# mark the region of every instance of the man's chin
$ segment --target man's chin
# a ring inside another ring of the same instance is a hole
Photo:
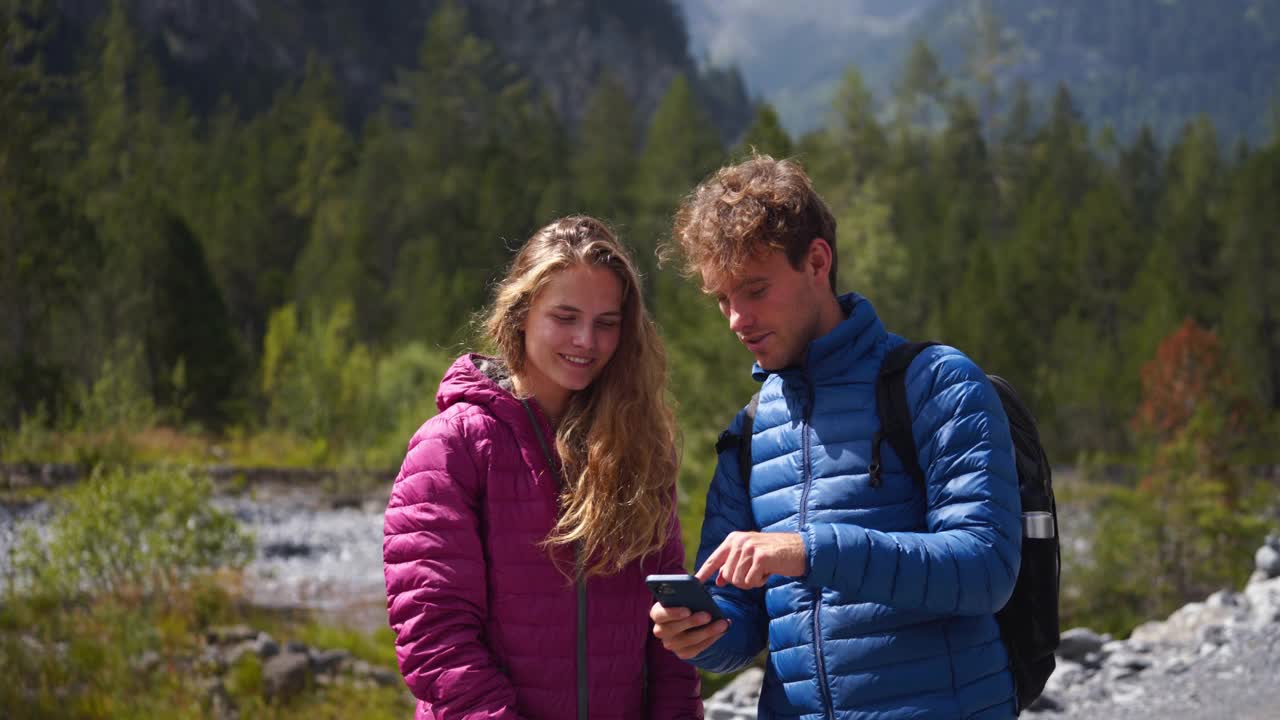
[[[764,370],[768,372],[773,372],[782,368],[782,366],[778,364],[776,360],[769,355],[755,354],[753,352],[753,357],[758,365]]]

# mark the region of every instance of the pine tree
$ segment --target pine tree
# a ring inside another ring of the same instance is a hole
[[[624,226],[629,225],[633,213],[630,190],[634,178],[638,156],[639,132],[636,121],[634,106],[616,75],[607,70],[601,74],[596,87],[586,106],[571,164],[576,210]]]
[[[783,127],[775,108],[767,102],[761,102],[757,107],[752,121],[739,144],[735,154],[741,157],[754,153],[768,155],[778,159],[789,158],[793,153],[793,144],[789,135]]]
[[[154,290],[156,304],[168,310],[158,313],[145,330],[147,357],[155,386],[153,392],[161,406],[174,408],[182,419],[198,421],[208,427],[218,428],[230,417],[243,368],[243,358],[224,303],[205,260],[200,244],[186,223],[176,216],[171,215],[161,224],[162,250],[149,260],[145,273]]]
[[[1223,241],[1220,259],[1224,276],[1230,278],[1224,300],[1222,321],[1225,349],[1234,366],[1242,371],[1241,390],[1251,397],[1258,398],[1265,410],[1272,413],[1280,412],[1280,285],[1273,281],[1280,271],[1280,208],[1273,199],[1280,196],[1280,140],[1280,136],[1268,146],[1250,157],[1236,173],[1224,214]]]
[[[102,263],[97,240],[73,199],[48,172],[55,160],[51,146],[62,130],[41,108],[58,97],[51,80],[35,62],[15,62],[15,58],[34,54],[43,37],[20,17],[0,13],[0,112],[5,130],[0,135],[0,338],[0,427],[15,425],[23,415],[35,414],[41,406],[54,417],[61,410],[69,387],[71,370],[81,360],[79,349],[67,341],[81,332],[74,321],[85,300],[84,288],[91,284],[94,271]]]
[[[936,56],[923,37],[918,37],[912,45],[902,72],[895,86],[894,108],[895,112],[895,123],[901,134],[914,127],[930,128],[936,125],[943,113],[949,92],[949,83]]]
[[[681,74],[673,80],[651,119],[637,171],[633,194],[637,214],[630,238],[638,263],[648,279],[646,288],[650,297],[654,297],[652,279],[656,269],[655,248],[661,239],[669,236],[672,214],[681,197],[719,165],[723,156],[716,131],[694,97],[688,82]]]
[[[812,158],[815,181],[820,177],[828,187],[846,182],[853,186],[858,186],[881,170],[887,159],[887,143],[884,131],[876,116],[875,99],[856,66],[850,66],[846,71],[836,92],[827,128],[831,152]]]
[[[350,178],[354,161],[354,144],[336,114],[337,106],[328,70],[312,57],[300,96],[313,105],[303,138],[303,151],[294,175],[294,185],[285,193],[294,213],[310,225],[306,243],[297,260],[293,273],[294,296],[301,305],[326,315],[338,302],[350,302],[357,292],[363,265],[351,223]]]
[[[1184,315],[1189,315],[1208,325],[1220,316],[1220,304],[1225,282],[1219,263],[1221,229],[1216,212],[1217,200],[1221,193],[1223,174],[1215,130],[1205,117],[1186,127],[1170,151],[1166,186],[1160,213],[1161,219],[1156,242],[1167,244],[1177,265],[1179,303]]]

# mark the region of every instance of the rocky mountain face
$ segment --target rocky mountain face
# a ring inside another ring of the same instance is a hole
[[[1272,135],[1271,102],[1280,96],[1280,0],[1076,0],[805,0],[786,4],[759,0],[679,0],[688,15],[693,45],[715,61],[741,66],[751,89],[776,106],[787,128],[795,134],[824,126],[838,82],[850,65],[856,66],[885,109],[912,45],[920,37],[928,43],[956,88],[975,91],[971,78],[972,51],[979,47],[985,8],[999,21],[1000,49],[988,62],[1006,89],[1023,79],[1045,108],[1060,82],[1068,86],[1082,115],[1097,128],[1109,123],[1124,138],[1146,123],[1165,141],[1200,114],[1207,115],[1229,143],[1238,137],[1261,143]]]
[[[733,65],[742,69],[752,94],[758,94],[774,105],[785,126],[794,134],[824,126],[838,83],[850,65],[857,66],[880,100],[890,92],[894,74],[904,59],[916,21],[939,0],[809,0],[781,3],[771,0],[678,0],[686,15],[694,52],[714,63]]]
[[[248,112],[264,107],[281,84],[301,77],[312,54],[330,65],[343,93],[351,119],[356,122],[379,105],[383,87],[395,77],[396,69],[416,66],[426,25],[443,0],[403,0],[395,3],[332,0],[124,0],[147,46],[152,49],[169,84],[180,89],[197,109],[208,110],[227,94]],[[493,45],[500,54],[533,80],[571,127],[576,124],[601,73],[607,69],[619,77],[644,118],[650,114],[677,73],[688,76],[725,138],[736,137],[750,120],[751,103],[737,72],[702,72],[691,59],[683,18],[669,0],[452,0],[466,11],[470,30]],[[85,45],[108,4],[95,0],[55,0],[63,21],[59,41],[65,57]]]
[[[1153,620],[1135,628],[1128,639],[1120,640],[1079,627],[1064,632],[1057,653],[1057,666],[1043,694],[1022,717],[1065,720],[1240,718],[1252,719],[1273,718],[1280,703],[1280,686],[1275,681],[1276,668],[1280,666],[1280,537],[1272,535],[1256,553],[1254,573],[1243,591],[1221,590],[1202,602],[1190,603],[1163,620]],[[751,667],[706,702],[707,720],[754,720],[763,671]]]

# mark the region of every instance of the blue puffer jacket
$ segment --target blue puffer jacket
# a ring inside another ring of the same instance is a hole
[[[886,440],[882,447],[883,484],[873,488],[868,475],[872,439],[878,428],[873,387],[883,355],[903,339],[887,333],[868,300],[852,294],[839,298],[847,317],[834,331],[810,343],[804,365],[771,374],[754,368],[762,387],[752,440],[753,469],[749,493],[743,484],[734,450],[722,453],[709,493],[698,558],[699,566],[731,531],[754,530],[801,533],[809,565],[804,578],[770,577],[765,588],[746,592],[729,586],[712,590],[732,624],[727,634],[692,661],[702,668],[723,673],[745,666],[768,644],[769,654],[759,707],[760,718],[892,719],[919,718],[1009,718],[1017,714],[1013,682],[994,614],[1011,595],[1020,559],[1020,505],[1010,431],[996,391],[979,368],[956,349],[937,345],[921,353],[907,373],[907,391],[920,463],[927,477],[927,498],[906,472]],[[739,413],[729,430],[740,431],[744,413]]]

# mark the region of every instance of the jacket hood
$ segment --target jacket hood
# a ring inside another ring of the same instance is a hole
[[[510,371],[500,360],[475,353],[460,356],[447,371],[438,388],[436,402],[440,413],[460,403],[483,407],[491,415],[513,429],[519,441],[540,453],[538,434],[553,447],[555,433],[548,416],[534,398],[529,398],[527,411],[515,394]],[[533,432],[535,425],[530,425],[528,417],[530,410],[536,419],[537,434]]]
[[[520,404],[514,395],[510,372],[500,361],[483,355],[467,354],[456,359],[444,376],[438,388],[436,399],[437,409],[441,412],[458,403],[465,402],[475,405],[487,406],[494,409],[504,404]]]

